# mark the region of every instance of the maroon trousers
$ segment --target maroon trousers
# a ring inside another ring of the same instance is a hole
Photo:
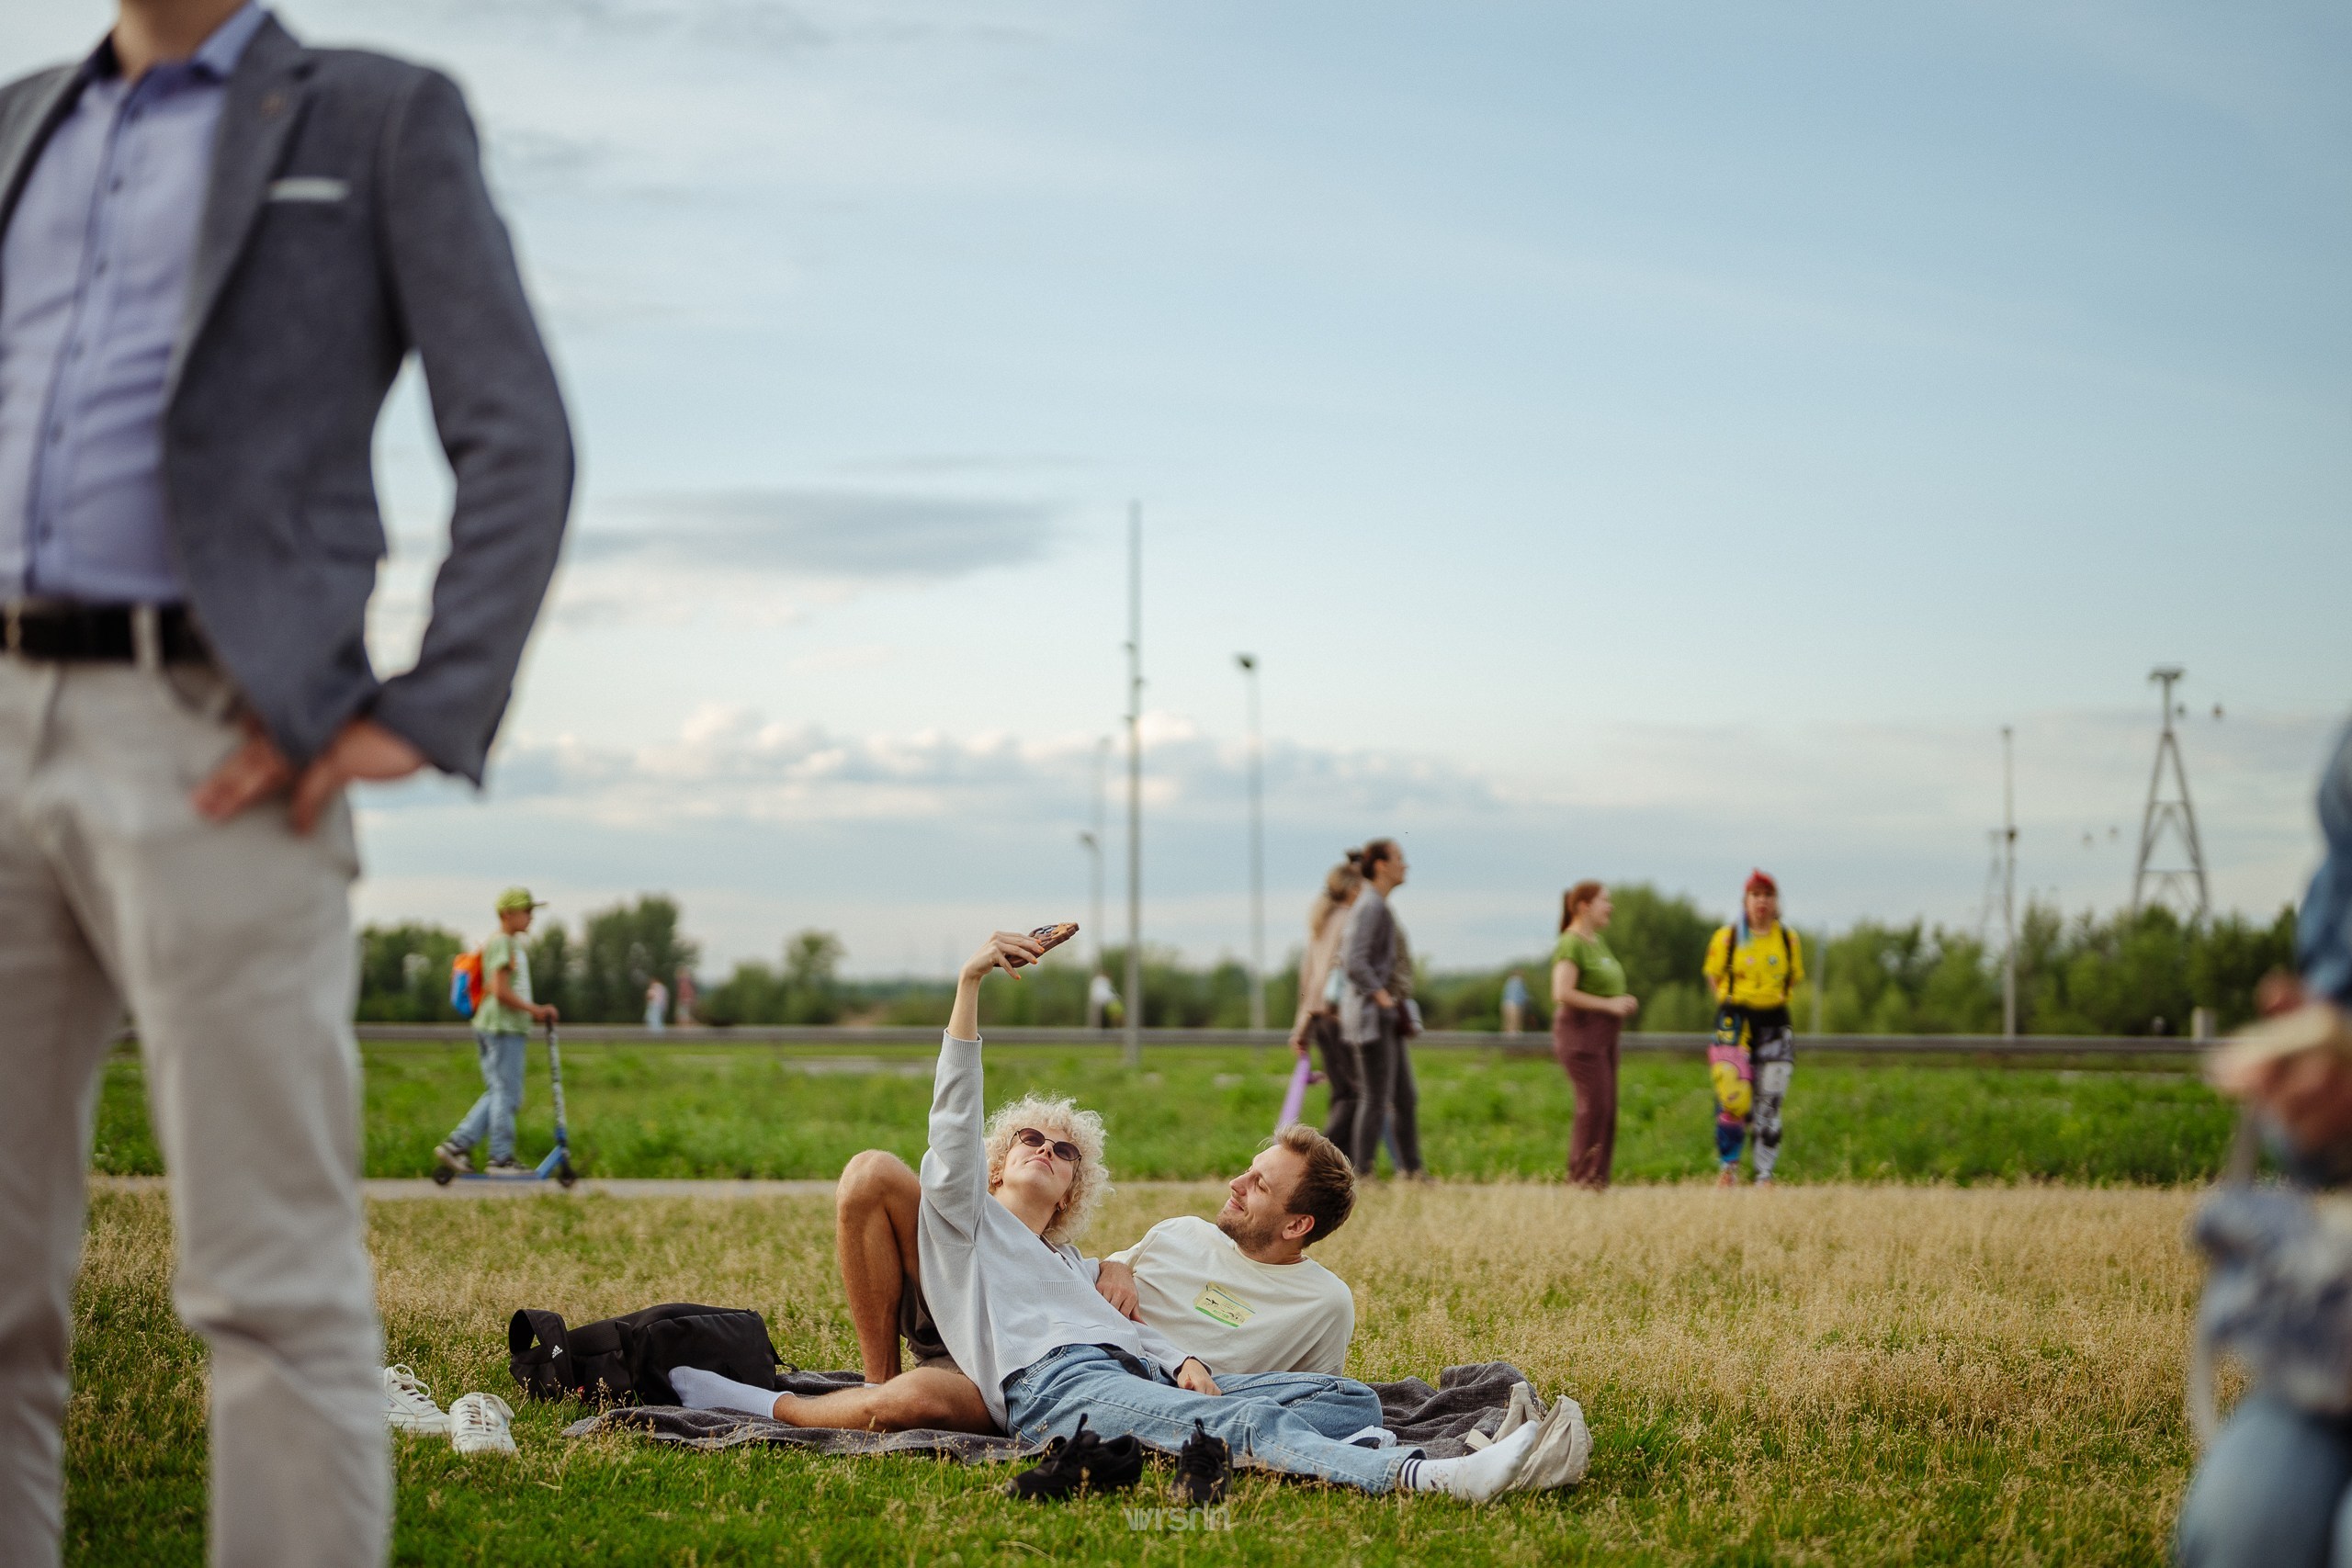
[[[1600,1190],[1608,1184],[1613,1157],[1618,1109],[1619,1038],[1623,1021],[1614,1015],[1564,1007],[1555,1011],[1553,1032],[1555,1055],[1572,1084],[1575,1104],[1567,1163],[1567,1178],[1574,1183]]]

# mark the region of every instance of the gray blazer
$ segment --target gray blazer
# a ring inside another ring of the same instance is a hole
[[[1381,1010],[1372,999],[1374,993],[1387,987],[1397,963],[1397,929],[1385,897],[1367,881],[1349,914],[1346,932],[1341,942],[1340,961],[1345,979],[1340,1006],[1341,1038],[1351,1043],[1366,1043],[1381,1037]]]
[[[298,765],[318,753],[347,719],[370,713],[444,770],[479,782],[527,636],[553,571],[570,502],[573,452],[560,391],[481,176],[474,130],[457,86],[438,73],[373,53],[304,48],[272,18],[253,38],[230,78],[181,325],[168,368],[164,463],[174,558],[203,636],[277,744]],[[371,436],[390,381],[412,349],[421,356],[438,432],[457,479],[450,549],[434,584],[431,619],[413,669],[379,682],[363,644],[364,615],[386,543],[372,481]],[[40,148],[62,118],[76,67],[64,65],[0,87],[0,230],[5,230]]]

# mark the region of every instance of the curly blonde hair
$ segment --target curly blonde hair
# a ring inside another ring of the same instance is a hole
[[[1060,1136],[1078,1145],[1082,1153],[1068,1192],[1042,1235],[1046,1244],[1057,1246],[1074,1243],[1085,1233],[1097,1205],[1113,1190],[1104,1158],[1105,1128],[1099,1113],[1080,1108],[1069,1098],[1047,1098],[1033,1093],[1001,1107],[988,1121],[986,1142],[990,1191],[998,1187],[1015,1133],[1032,1127],[1050,1136]]]

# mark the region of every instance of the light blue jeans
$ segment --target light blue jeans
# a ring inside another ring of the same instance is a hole
[[[485,1089],[447,1140],[460,1149],[469,1149],[487,1137],[492,1162],[509,1160],[514,1156],[515,1119],[523,1100],[527,1037],[519,1032],[477,1035],[477,1047]]]
[[[2227,1422],[2193,1477],[2176,1527],[2176,1562],[2183,1568],[2344,1568],[2352,1564],[2352,1508],[2346,1508],[2346,1490],[2352,1490],[2352,1422],[2314,1416],[2258,1393],[2247,1397]]]
[[[1106,1438],[1131,1434],[1147,1447],[1175,1454],[1193,1433],[1195,1419],[1228,1445],[1235,1461],[1381,1493],[1392,1488],[1405,1459],[1418,1455],[1419,1449],[1358,1447],[1343,1439],[1384,1420],[1378,1398],[1367,1385],[1342,1377],[1305,1373],[1232,1374],[1215,1377],[1222,1394],[1204,1396],[1136,1372],[1129,1362],[1101,1346],[1064,1346],[1007,1379],[1004,1389],[1011,1434],[1029,1444],[1074,1434],[1082,1416],[1089,1430]]]

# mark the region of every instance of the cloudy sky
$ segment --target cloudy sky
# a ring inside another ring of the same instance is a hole
[[[1148,936],[1204,957],[1248,949],[1242,649],[1263,660],[1271,951],[1289,949],[1306,894],[1341,845],[1383,831],[1406,837],[1416,870],[1399,908],[1422,951],[1464,964],[1534,950],[1566,881],[1645,878],[1724,908],[1751,863],[1776,871],[1802,923],[1918,916],[1973,927],[2000,801],[1999,727],[2015,725],[2022,883],[2077,910],[2124,899],[2155,732],[2152,664],[2185,664],[2183,741],[2218,904],[2268,915],[2295,896],[2316,858],[2309,785],[2352,695],[2343,593],[2352,575],[2352,21],[2324,5],[1180,4],[705,0],[288,0],[279,13],[308,41],[382,47],[444,65],[465,85],[577,419],[584,480],[566,561],[482,798],[434,782],[369,795],[363,913],[479,924],[497,886],[527,880],[567,917],[645,889],[674,893],[714,960],[768,953],[800,926],[838,930],[858,972],[936,971],[985,926],[1087,918],[1084,852],[1102,739],[1120,729],[1127,504],[1144,518]],[[388,667],[413,647],[447,501],[419,388],[402,386],[379,443],[394,543],[372,632]],[[11,19],[0,53],[9,73],[87,48],[108,12],[80,0]]]

